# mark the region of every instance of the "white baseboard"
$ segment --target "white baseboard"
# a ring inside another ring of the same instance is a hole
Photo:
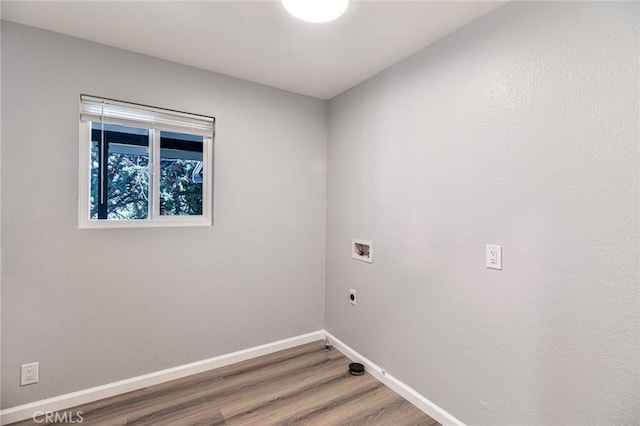
[[[434,403],[426,398],[404,383],[387,373],[380,367],[363,356],[345,344],[330,333],[325,331],[325,335],[330,341],[334,348],[341,352],[348,358],[364,365],[365,369],[368,373],[411,403],[444,426],[465,426],[465,424]]]
[[[35,412],[52,412],[64,410],[69,408],[140,389],[235,363],[323,339],[326,335],[322,329],[314,332],[250,348],[224,355],[123,380],[116,382],[42,400],[6,409],[0,411],[0,424],[3,425],[31,418]]]
[[[362,363],[365,367],[367,372],[421,410],[445,426],[466,426],[462,422],[399,380],[388,374],[383,372],[382,368],[369,360],[345,344],[330,333],[323,330],[314,332],[250,348],[224,355],[111,383],[22,405],[6,409],[0,411],[0,424],[3,425],[31,418],[35,412],[55,412],[162,383],[279,351],[326,338],[330,340],[333,346],[351,360]]]

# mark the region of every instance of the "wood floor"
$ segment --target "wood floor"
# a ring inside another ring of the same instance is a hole
[[[155,425],[290,425],[294,424],[315,425],[440,425],[431,418],[369,375],[351,376],[347,370],[350,361],[335,349],[325,350],[323,340],[283,351],[169,382],[66,410],[68,416],[82,412],[83,425]],[[24,425],[48,424],[43,418],[38,418],[39,423],[30,420],[13,424]]]

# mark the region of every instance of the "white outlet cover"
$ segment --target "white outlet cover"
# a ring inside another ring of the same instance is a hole
[[[37,383],[39,380],[39,363],[37,362],[35,363],[25,364],[21,365],[21,386]]]
[[[486,267],[488,268],[502,270],[502,247],[498,245],[486,245]]]
[[[352,289],[349,289],[349,303],[355,306],[357,303],[356,290]]]

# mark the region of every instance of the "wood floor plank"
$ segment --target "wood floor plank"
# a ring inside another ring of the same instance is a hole
[[[188,397],[180,398],[163,405],[162,412],[169,412],[177,410],[183,410],[191,406],[203,404],[214,404],[220,407],[235,407],[238,402],[250,401],[252,405],[263,398],[270,398],[273,393],[282,387],[287,387],[302,383],[317,383],[317,373],[318,369],[317,364],[315,369],[309,370],[301,375],[291,371],[282,372],[276,381],[271,375],[266,378],[252,373],[245,376],[238,376],[228,379],[216,387],[197,393],[190,393]],[[325,359],[325,365],[332,362]],[[329,365],[328,371],[332,370]]]
[[[316,410],[336,400],[342,400],[347,402],[349,397],[370,391],[383,385],[369,376],[353,377],[344,370],[338,374],[316,380],[304,385],[289,388],[285,391],[274,395],[266,402],[254,403],[250,401],[243,410],[238,411],[236,407],[223,407],[222,411],[228,424],[233,425],[258,424],[292,424],[299,423],[304,419],[305,413]],[[363,379],[357,381],[353,379]]]
[[[153,412],[141,417],[128,420],[125,424],[133,426],[172,426],[180,424],[186,424],[190,425],[199,424],[213,425],[211,424],[224,425],[225,421],[222,413],[214,404],[205,403],[197,405],[192,405],[181,410],[172,410],[170,413],[165,410]]]
[[[381,386],[368,393],[363,394],[353,399],[347,404],[339,404],[336,406],[330,406],[325,410],[309,413],[305,423],[312,426],[317,425],[317,426],[338,424],[347,424],[352,425],[367,424],[363,422],[369,412],[381,410],[387,410],[389,406],[395,405],[404,401],[401,397],[383,386]]]
[[[276,356],[272,355],[266,356],[263,363],[250,360],[229,366],[165,383],[145,389],[145,392],[128,399],[121,399],[111,404],[105,400],[77,408],[83,411],[85,418],[92,421],[99,421],[105,418],[111,419],[112,424],[124,425],[133,418],[144,416],[151,412],[156,411],[158,406],[176,409],[182,409],[183,405],[195,405],[205,402],[213,402],[217,398],[244,392],[262,382],[285,376],[291,369],[305,369],[312,368],[327,362],[327,358],[316,344],[312,351],[295,351],[291,354]],[[148,403],[153,400],[153,404]]]
[[[249,399],[256,395],[268,395],[279,387],[292,385],[304,378],[311,381],[317,380],[316,375],[324,371],[330,371],[335,368],[331,365],[341,361],[332,361],[321,351],[317,350],[302,357],[296,358],[288,358],[288,362],[280,363],[270,363],[265,366],[258,363],[248,368],[241,366],[232,372],[227,371],[222,376],[222,381],[216,382],[216,386],[206,387],[202,389],[192,388],[185,397],[178,398],[172,397],[165,406],[164,410],[183,409],[186,404],[198,404],[208,402],[215,403],[221,406],[232,404],[238,399],[238,395],[243,395],[243,400]]]
[[[76,407],[65,411],[83,412],[83,425],[102,426],[131,426],[266,425],[389,425],[397,426],[410,425],[435,426],[439,424],[368,374],[352,377],[348,372],[349,360],[336,350],[325,350],[324,341],[319,341],[260,357]],[[12,425],[19,426],[46,424],[27,420]]]

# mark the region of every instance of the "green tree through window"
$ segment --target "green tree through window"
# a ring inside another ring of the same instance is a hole
[[[212,226],[213,176],[213,141],[215,130],[215,118],[176,110],[126,102],[82,94],[80,98],[80,153],[78,210],[80,228],[111,228],[185,226]]]
[[[149,130],[116,125],[105,125],[104,130],[100,123],[94,123],[91,156],[91,189],[90,218],[95,219],[107,219],[124,220],[147,219],[149,215],[149,193],[150,183],[149,160]],[[203,215],[202,160],[202,137],[161,131],[160,143],[159,192],[160,215],[165,216],[187,215],[194,216]],[[103,202],[100,202],[100,165],[101,157],[106,159],[106,164],[105,195]],[[105,152],[101,153],[100,138],[105,138]]]

